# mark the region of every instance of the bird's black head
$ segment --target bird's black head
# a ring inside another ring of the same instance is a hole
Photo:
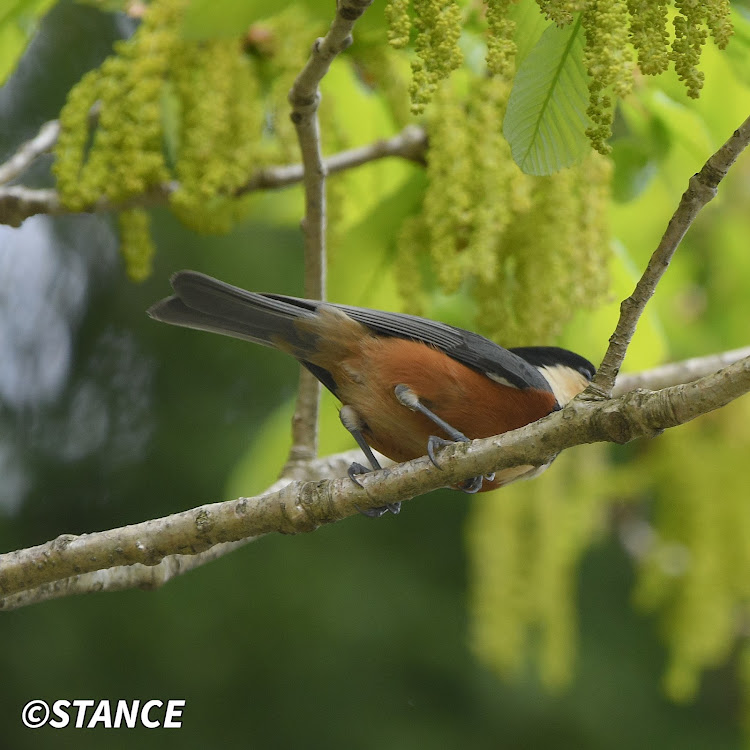
[[[544,367],[563,366],[574,370],[583,375],[589,382],[593,377],[597,369],[589,360],[571,351],[558,347],[534,346],[536,347],[523,347],[511,348],[510,351],[524,359],[531,364],[539,368]]]
[[[517,347],[509,350],[538,369],[548,382],[560,405],[563,406],[586,387],[593,377],[596,371],[594,365],[584,357],[565,349],[557,347]]]

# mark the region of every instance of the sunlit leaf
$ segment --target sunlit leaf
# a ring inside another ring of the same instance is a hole
[[[548,28],[520,66],[514,82],[503,127],[504,135],[510,144],[514,160],[525,173],[536,175],[547,175],[578,163],[590,148],[585,132],[589,123],[586,113],[588,101],[587,76],[583,63],[583,48],[579,20],[569,26],[561,29],[555,26]]]

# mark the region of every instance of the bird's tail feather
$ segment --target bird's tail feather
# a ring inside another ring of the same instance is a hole
[[[280,347],[286,349],[296,356],[303,356],[311,347],[310,334],[294,325],[297,321],[314,316],[314,304],[293,298],[249,292],[194,271],[180,271],[173,276],[171,280],[175,295],[157,302],[148,310],[148,314],[154,319],[175,325],[219,333],[273,347]]]

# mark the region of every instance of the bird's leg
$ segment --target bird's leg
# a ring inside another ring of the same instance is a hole
[[[339,412],[340,419],[345,428],[350,432],[370,463],[372,468],[368,469],[358,462],[353,462],[348,469],[347,473],[350,479],[358,486],[362,486],[356,477],[372,470],[378,470],[382,468],[367,443],[362,433],[362,421],[359,415],[353,407],[344,404]],[[379,517],[388,511],[396,515],[400,512],[401,502],[387,504],[383,506],[365,510],[357,510],[364,515],[375,518]]]
[[[446,440],[441,437],[430,435],[427,446],[427,454],[431,461],[437,468],[441,468],[435,457],[435,448],[448,445],[452,442],[467,442],[471,440],[420,402],[419,398],[408,385],[400,384],[395,387],[394,392],[397,399],[401,404],[412,410],[422,414],[439,427],[449,436],[451,440]],[[482,475],[468,479],[457,487],[468,494],[476,493],[482,487],[483,479]],[[494,473],[486,476],[489,482],[494,479]]]

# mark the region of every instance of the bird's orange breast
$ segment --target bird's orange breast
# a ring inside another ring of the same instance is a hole
[[[499,384],[432,347],[405,339],[366,336],[346,359],[329,368],[337,384],[339,397],[344,404],[353,405],[365,424],[364,436],[373,448],[398,462],[425,455],[429,435],[443,436],[442,431],[426,417],[409,409],[397,401],[393,389],[400,384],[408,385],[425,406],[469,438],[487,437],[517,428],[547,415],[554,409],[556,402],[552,393],[533,389],[523,390]]]

